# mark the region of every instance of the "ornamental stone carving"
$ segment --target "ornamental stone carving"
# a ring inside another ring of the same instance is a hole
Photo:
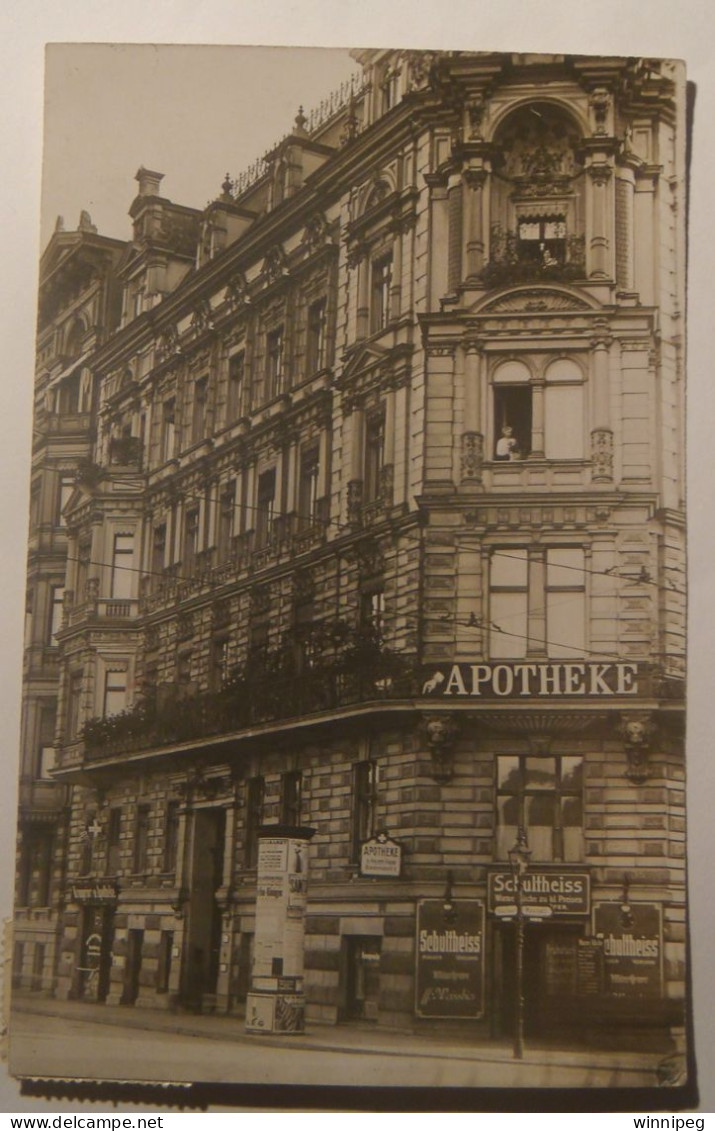
[[[347,514],[349,523],[355,525],[359,525],[361,521],[361,513],[363,502],[363,481],[358,479],[348,481],[347,490]]]
[[[484,456],[484,439],[481,433],[475,432],[466,432],[462,434],[461,449],[461,475],[462,481],[472,481],[480,483],[482,479],[482,468]]]
[[[591,433],[592,449],[591,455],[592,467],[592,477],[593,481],[609,482],[613,481],[613,432],[609,429],[596,429]]]
[[[618,733],[623,742],[628,762],[626,776],[635,784],[640,784],[647,780],[649,772],[647,761],[648,755],[656,728],[650,712],[629,712],[622,714],[618,729]]]
[[[394,493],[394,466],[391,464],[386,464],[380,469],[379,478],[379,494],[380,500],[384,506],[388,507],[392,505]]]
[[[454,771],[454,750],[458,733],[458,727],[453,717],[446,713],[423,716],[420,726],[421,736],[430,753],[432,765],[432,776],[439,784],[445,784],[452,779]]]

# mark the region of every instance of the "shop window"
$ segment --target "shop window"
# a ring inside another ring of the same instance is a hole
[[[167,528],[166,523],[162,523],[154,527],[152,539],[152,562],[151,567],[153,573],[158,574],[162,573],[166,565]]]
[[[130,599],[133,594],[133,571],[132,566],[134,551],[134,534],[117,534],[114,536],[112,561],[111,594],[112,598],[119,599]]]
[[[564,214],[555,214],[547,216],[521,216],[518,221],[517,230],[517,251],[519,259],[526,262],[535,262],[545,266],[553,266],[566,263],[567,243],[566,218]]]
[[[45,963],[46,945],[43,943],[35,943],[33,950],[32,969],[31,990],[38,991],[42,989],[42,977]]]
[[[392,255],[375,260],[372,265],[371,278],[371,332],[376,333],[384,329],[390,321],[390,304],[392,280]]]
[[[126,668],[111,670],[106,671],[103,710],[104,717],[116,715],[124,711],[127,706],[127,673]]]
[[[107,828],[106,874],[113,876],[119,874],[120,870],[121,838],[122,809],[118,807],[112,807],[109,812]]]
[[[355,764],[353,768],[353,804],[352,827],[352,859],[359,861],[361,843],[373,836],[376,830],[377,795],[379,775],[377,763],[372,760],[365,760]]]
[[[176,454],[176,403],[174,397],[164,402],[162,412],[161,453],[163,462],[173,459]]]
[[[158,993],[167,993],[169,988],[174,935],[174,931],[161,931],[159,940],[158,957],[156,976],[156,989]]]
[[[317,446],[301,451],[299,478],[298,503],[298,512],[299,526],[304,529],[313,525],[316,520],[318,509],[319,469],[319,451]]]
[[[64,586],[50,586],[50,612],[49,635],[49,644],[55,648],[58,644],[57,635],[62,626],[64,602]]]
[[[266,336],[266,399],[271,400],[283,393],[284,365],[284,331],[282,325],[269,332]]]
[[[306,365],[306,377],[323,368],[326,363],[326,300],[323,298],[310,304],[308,308],[307,319]]]
[[[245,840],[244,849],[244,859],[246,868],[255,868],[257,864],[258,852],[258,832],[263,822],[265,793],[265,779],[259,776],[248,779],[246,787]]]
[[[192,421],[192,443],[196,443],[205,438],[207,422],[208,388],[208,377],[205,376],[195,381],[194,390]]]
[[[275,517],[276,475],[275,469],[271,469],[262,473],[258,478],[256,514],[256,548],[264,548],[269,542]]]
[[[285,772],[281,777],[281,824],[297,827],[301,824],[302,775],[300,770]]]
[[[509,851],[516,842],[520,827],[525,830],[534,862],[558,861],[577,862],[583,858],[583,757],[574,755],[540,756],[518,754],[497,756],[497,796],[496,855],[498,860],[507,860]]]
[[[163,872],[168,873],[175,873],[178,859],[179,825],[179,801],[172,800],[167,803],[165,815],[165,822]]]
[[[230,423],[239,419],[242,414],[245,377],[245,351],[240,351],[232,356],[229,361],[227,404],[227,422]]]
[[[142,804],[137,807],[135,827],[133,870],[135,874],[143,873],[147,870],[150,821],[150,805]]]
[[[384,461],[384,416],[382,412],[367,414],[365,423],[364,458],[364,498],[366,502],[372,502],[379,499],[381,490],[381,474]]]

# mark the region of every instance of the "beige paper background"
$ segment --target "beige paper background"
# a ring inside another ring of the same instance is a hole
[[[709,0],[610,0],[499,0],[499,5],[477,0],[393,0],[389,7],[383,0],[305,0],[299,7],[290,0],[201,0],[123,0],[117,6],[105,0],[25,0],[19,5],[6,0],[0,11],[0,149],[3,174],[0,178],[0,340],[2,344],[0,420],[0,703],[3,794],[0,847],[5,864],[0,875],[0,908],[9,909],[14,837],[25,556],[28,497],[35,289],[39,252],[43,54],[44,42],[152,42],[403,46],[683,57],[687,61],[688,77],[697,87],[693,142],[690,221],[688,435],[690,560],[690,650],[688,751],[689,851],[696,1036],[702,1111],[715,1113],[715,1018],[713,1008],[715,912],[713,908],[715,769],[711,704],[715,682],[715,600],[713,590],[715,539],[715,365],[712,328],[715,323],[715,215],[712,202],[715,179],[715,8]],[[84,1105],[22,1099],[0,1065],[0,1111],[81,1111]],[[74,226],[77,216],[67,215],[68,228]]]

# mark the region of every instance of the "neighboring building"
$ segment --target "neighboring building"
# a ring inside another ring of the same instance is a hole
[[[57,637],[62,624],[67,556],[66,505],[73,490],[78,468],[91,457],[94,419],[93,385],[88,360],[95,349],[118,324],[120,292],[115,274],[123,243],[99,236],[87,212],[82,212],[77,232],[64,232],[61,218],[40,263],[37,347],[33,433],[30,528],[27,583],[18,840],[18,866],[14,942],[14,982],[20,987],[51,991],[55,983],[58,914],[65,876],[67,787],[53,778],[60,651]]]
[[[683,89],[675,63],[580,57],[359,51],[362,75],[320,120],[299,114],[291,134],[201,213],[161,197],[161,174],[139,170],[133,234],[116,272],[123,289],[121,324],[94,349],[91,451],[63,513],[68,540],[55,780],[72,788],[57,993],[115,1003],[243,1012],[252,962],[259,829],[312,826],[304,958],[308,1019],[408,1027],[479,1018],[482,1034],[501,1037],[513,1028],[515,935],[509,850],[524,832],[532,855],[524,880],[527,1034],[623,1041],[637,1023],[639,1048],[682,1022],[685,983],[683,365],[685,167]],[[383,833],[401,847],[401,874],[365,875],[361,845]]]

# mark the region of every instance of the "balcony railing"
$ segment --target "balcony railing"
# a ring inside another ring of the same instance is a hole
[[[491,288],[537,282],[567,282],[582,279],[585,274],[585,242],[583,236],[572,235],[559,242],[558,255],[546,249],[540,254],[535,254],[538,249],[527,245],[519,239],[517,233],[494,226],[491,231],[489,263],[482,270],[480,278],[485,287]]]
[[[231,733],[268,722],[306,716],[363,703],[410,698],[419,692],[419,671],[414,657],[380,650],[374,652],[368,663],[362,654],[288,673],[272,671],[270,661],[262,665],[257,660],[245,665],[243,672],[220,691],[186,695],[180,687],[171,687],[170,693],[116,716],[91,720],[84,727],[85,760],[94,761],[120,754]]]

